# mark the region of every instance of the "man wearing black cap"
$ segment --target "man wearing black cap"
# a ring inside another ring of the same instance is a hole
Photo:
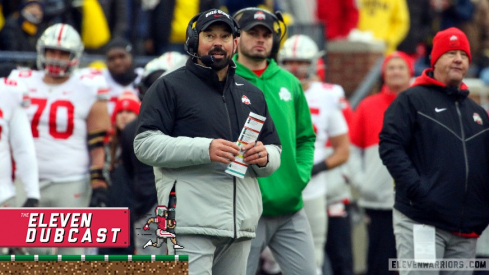
[[[138,91],[137,87],[141,79],[144,69],[142,68],[135,68],[132,53],[132,46],[129,41],[122,38],[115,38],[107,46],[106,56],[107,70],[102,71],[108,85],[109,89],[110,100],[108,104],[109,111],[109,115],[112,115],[117,98],[124,92],[130,92],[138,96]]]
[[[259,179],[260,188],[262,193],[263,209],[263,214],[259,221],[257,231],[257,237],[253,240],[247,268],[247,274],[255,274],[258,265],[260,252],[268,245],[271,249],[282,270],[291,274],[316,274],[313,240],[310,226],[303,208],[302,192],[310,180],[313,165],[315,136],[308,105],[300,82],[294,75],[279,67],[271,57],[277,52],[282,31],[277,31],[274,25],[278,25],[282,21],[279,13],[275,14],[256,8],[248,8],[237,12],[234,16],[242,29],[242,33],[239,44],[238,53],[234,58],[237,65],[236,73],[254,84],[263,91],[273,120],[281,122],[276,124],[281,143],[284,148],[281,158],[281,167],[270,177]]]
[[[247,81],[235,74],[235,65],[231,58],[236,49],[239,30],[237,23],[227,14],[215,8],[195,16],[188,25],[185,47],[190,56],[185,66],[158,79],[147,92],[140,110],[137,134],[134,143],[135,153],[139,160],[148,165],[154,166],[158,205],[174,208],[176,225],[175,231],[179,246],[176,254],[189,255],[189,274],[245,274],[251,243],[262,209],[260,189],[256,178],[268,176],[280,166],[280,142],[262,92]],[[250,111],[266,118],[257,140],[238,146],[236,142],[245,123],[250,121]],[[240,178],[224,172],[238,154],[243,155],[246,171]],[[170,193],[176,196],[177,203],[169,205]]]

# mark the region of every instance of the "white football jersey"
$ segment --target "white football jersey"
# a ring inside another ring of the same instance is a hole
[[[108,95],[105,80],[99,75],[92,74],[84,70],[76,71],[66,82],[57,85],[47,84],[43,81],[44,72],[29,70],[16,70],[11,73],[10,78],[23,83],[27,86],[31,103],[27,111],[31,124],[32,134],[34,138],[39,168],[39,177],[40,181],[46,180],[55,182],[79,180],[88,177],[90,161],[87,143],[87,127],[86,120],[93,104],[98,100],[108,100]]]
[[[15,187],[12,181],[13,177],[12,159],[16,160],[17,174],[21,179],[24,185],[27,197],[39,199],[39,191],[38,172],[35,154],[34,143],[31,135],[29,122],[25,108],[29,102],[26,87],[16,81],[5,78],[0,78],[0,203],[14,196],[15,196]]]
[[[305,93],[305,96],[309,106],[312,121],[316,137],[314,157],[314,165],[324,160],[328,156],[327,147],[328,138],[348,133],[348,127],[345,119],[342,113],[342,99],[344,96],[344,92],[341,86],[332,84],[317,82],[313,82]],[[304,199],[309,200],[326,194],[326,186],[325,173],[319,173],[312,178],[302,193]]]
[[[107,83],[109,91],[109,96],[110,98],[108,102],[108,107],[109,115],[112,116],[118,98],[122,93],[126,92],[130,92],[137,96],[139,95],[139,91],[137,88],[137,86],[141,80],[144,70],[143,68],[136,68],[134,72],[137,74],[136,79],[130,84],[126,86],[122,86],[113,79],[108,69],[103,69],[101,72]]]

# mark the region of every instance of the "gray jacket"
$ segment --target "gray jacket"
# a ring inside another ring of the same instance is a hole
[[[263,93],[244,79],[234,75],[234,68],[230,68],[224,90],[220,92],[217,76],[212,70],[196,65],[190,60],[186,66],[157,80],[148,91],[143,102],[139,116],[138,133],[134,142],[135,153],[139,160],[154,167],[156,186],[159,205],[168,205],[170,191],[175,187],[177,201],[175,209],[176,234],[198,234],[237,238],[255,238],[255,230],[262,212],[262,202],[260,189],[256,177],[270,176],[280,165],[280,142],[266,104]],[[267,118],[258,139],[265,144],[269,157],[269,163],[264,167],[250,165],[244,178],[240,179],[225,173],[226,164],[210,161],[209,150],[212,139],[221,138],[232,141],[236,141],[250,110]],[[244,104],[242,100],[245,95],[252,104]]]

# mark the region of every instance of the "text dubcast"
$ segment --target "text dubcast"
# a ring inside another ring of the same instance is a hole
[[[126,208],[69,208],[65,209],[57,208],[4,208],[0,210],[0,219],[7,229],[5,233],[0,235],[0,247],[127,247],[129,244],[129,210]]]

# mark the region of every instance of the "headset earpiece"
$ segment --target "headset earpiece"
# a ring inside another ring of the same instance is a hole
[[[281,12],[277,10],[274,14],[276,19],[277,27],[277,31],[273,34],[277,36],[275,37],[274,38],[273,45],[271,53],[271,56],[274,57],[278,54],[280,47],[282,41],[286,35],[287,31],[287,27],[285,23]],[[282,28],[281,23],[283,26],[283,31]]]
[[[236,19],[241,14],[247,11],[260,11],[264,12],[273,18],[274,22],[275,25],[276,22],[277,26],[277,30],[275,27],[272,33],[273,40],[272,47],[270,55],[271,57],[275,58],[279,50],[282,39],[285,37],[286,33],[286,25],[283,18],[282,14],[279,10],[274,13],[263,9],[252,7],[247,7],[249,8],[244,8],[238,11],[234,14],[233,19]],[[283,24],[284,30],[282,30],[281,22]]]
[[[202,12],[193,17],[190,21],[187,27],[186,37],[186,41],[184,45],[184,48],[186,52],[190,55],[195,57],[197,56],[199,40],[199,34],[198,32],[193,26],[198,20],[203,13],[204,12]],[[239,37],[240,35],[240,30],[239,25],[236,20],[232,17],[230,15],[230,17],[233,22],[233,27],[231,31],[235,37]]]
[[[192,56],[196,56],[197,55],[198,43],[198,34],[197,30],[193,27],[193,25],[198,19],[202,14],[203,13],[199,13],[191,19],[188,25],[186,35],[187,36],[186,41],[184,45],[184,47],[187,53]]]

